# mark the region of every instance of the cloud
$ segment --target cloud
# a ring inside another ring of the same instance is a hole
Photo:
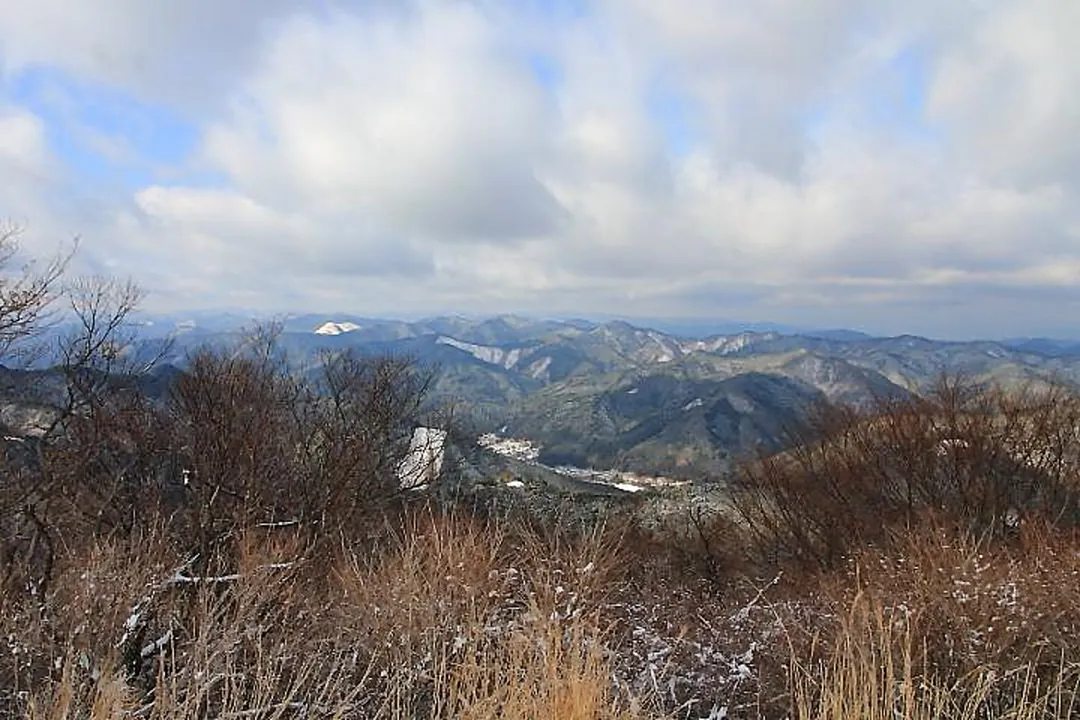
[[[198,0],[176,3],[169,0],[101,0],[91,3],[70,3],[65,0],[6,0],[0,7],[0,33],[0,69],[11,75],[35,67],[55,68],[91,82],[98,82],[127,91],[147,100],[176,105],[192,112],[219,104],[227,94],[237,74],[242,73],[258,52],[263,29],[291,10],[314,11],[324,4],[303,0],[297,3],[280,0],[236,0],[226,3]]]
[[[54,232],[59,226],[50,218],[48,198],[63,192],[63,166],[50,150],[45,121],[27,109],[0,102],[0,231],[19,230],[20,242],[31,255],[52,253],[57,247],[57,237],[47,241],[24,232],[30,226],[39,227],[38,218],[42,219],[40,228]]]
[[[233,191],[209,189],[164,188],[155,186],[139,192],[136,205],[145,218],[144,224],[155,229],[163,240],[159,245],[162,261],[173,267],[187,265],[191,272],[239,276],[287,274],[307,279],[322,274],[366,279],[372,276],[421,275],[431,270],[422,256],[415,256],[404,243],[372,244],[367,237],[348,238],[346,232],[325,226],[308,216],[280,212]],[[343,247],[347,252],[337,253]]]
[[[433,3],[414,18],[381,17],[374,20],[339,14],[326,19],[299,18],[282,26],[266,46],[260,66],[244,83],[229,117],[208,128],[205,157],[239,185],[265,201],[329,214],[347,211],[404,234],[445,239],[505,241],[552,232],[561,219],[561,208],[536,176],[550,145],[551,107],[524,65],[502,58],[513,51],[479,11],[465,4]]]
[[[483,1],[170,3],[105,0],[93,9],[14,1],[0,7],[0,48],[7,98],[1,92],[0,181],[30,172],[37,180],[0,194],[0,212],[49,213],[49,232],[80,223],[95,263],[144,278],[156,303],[247,304],[275,310],[332,307],[360,312],[489,311],[507,310],[743,316],[927,332],[1064,327],[1073,313],[1068,286],[1080,278],[1080,53],[1068,34],[1080,19],[1071,0],[999,0],[943,6],[926,0],[777,0],[770,2],[604,0],[502,4]],[[63,79],[64,120],[15,91],[44,72]],[[86,188],[64,180],[76,157],[59,139],[76,138],[107,177]],[[1040,312],[1008,323],[1000,310],[1005,299]],[[117,120],[104,121],[91,107],[107,94]],[[928,318],[927,299],[943,308]]]
[[[938,67],[928,89],[928,115],[951,130],[952,151],[963,168],[986,175],[1003,184],[1014,183],[1029,186],[1067,182],[1075,189],[1080,180],[1080,109],[1080,49],[1071,30],[1080,24],[1080,5],[1059,0],[995,3],[982,12],[969,31],[941,50]]]
[[[757,3],[717,0],[701,4],[686,0],[658,3],[645,0],[608,0],[602,5],[613,26],[633,45],[633,54],[651,57],[668,90],[683,94],[693,111],[693,121],[711,152],[729,161],[745,161],[769,173],[795,177],[806,151],[803,139],[806,116],[822,102],[837,71],[857,51],[854,28],[865,13],[863,3],[835,0],[808,3],[797,0]]]
[[[46,139],[44,125],[40,119],[24,109],[0,106],[0,164],[10,182],[2,184],[5,190],[18,192],[19,188],[36,185],[46,181],[54,169]]]

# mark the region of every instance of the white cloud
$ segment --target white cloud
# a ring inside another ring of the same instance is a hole
[[[1010,0],[992,4],[967,31],[942,49],[938,69],[930,86],[928,115],[946,126],[962,169],[985,174],[999,182],[1032,185],[1067,181],[1080,186],[1080,44],[1076,43],[1075,29],[1080,26],[1080,6],[1068,0]]]
[[[108,236],[97,252],[149,279],[165,298],[241,298],[276,309],[332,303],[359,311],[547,309],[608,312],[749,313],[761,318],[845,318],[895,329],[993,326],[995,298],[1026,292],[1055,322],[1067,320],[1066,297],[1080,259],[1080,51],[1068,33],[1080,24],[1080,11],[1072,0],[1003,0],[966,4],[857,0],[700,1],[596,0],[579,13],[497,3],[453,1],[307,3],[157,3],[114,0],[61,13],[51,0],[0,7],[0,47],[9,76],[37,64],[117,87],[142,100],[168,103],[198,123],[202,138],[192,169],[221,175],[210,187],[158,183],[114,200],[86,231]],[[36,168],[50,162],[43,126],[25,115],[14,124],[30,141],[0,134],[0,147]],[[919,320],[927,300],[951,302],[934,318]],[[533,72],[537,56],[554,72]],[[50,205],[27,196],[30,209]]]
[[[7,230],[13,227],[24,229],[31,224],[36,224],[47,209],[46,198],[58,188],[59,167],[48,147],[45,124],[39,117],[24,108],[0,103],[0,228]],[[34,242],[33,235],[21,240],[29,252],[55,250],[55,244],[48,246]],[[42,216],[41,221],[48,226],[49,219]]]
[[[698,109],[697,125],[706,135],[709,149],[727,162],[749,161],[766,172],[796,176],[804,151],[803,127],[807,113],[822,101],[837,70],[851,55],[857,40],[855,30],[865,14],[865,3],[846,0],[822,0],[818,2],[791,0],[751,3],[728,0],[651,2],[647,0],[606,0],[602,3],[613,26],[634,45],[634,53],[653,58],[664,81],[685,93]]]
[[[0,70],[10,75],[29,68],[41,67],[71,72],[85,81],[105,83],[133,93],[145,99],[173,105],[192,111],[216,104],[258,51],[263,30],[289,11],[312,11],[323,4],[306,0],[232,0],[224,3],[211,0],[97,0],[93,2],[69,2],[65,0],[5,0],[0,6]]]
[[[370,20],[340,14],[321,20],[298,18],[282,26],[266,47],[257,71],[247,79],[229,117],[209,129],[206,150],[207,161],[223,168],[238,185],[265,201],[324,214],[349,213],[396,233],[446,239],[511,239],[550,232],[560,220],[561,209],[536,177],[550,144],[550,106],[522,65],[501,57],[512,50],[479,12],[464,4],[432,3],[418,16],[405,20],[393,17]]]
[[[0,105],[0,162],[5,170],[11,174],[9,187],[36,183],[46,179],[53,169],[45,135],[44,125],[39,118],[25,109]]]

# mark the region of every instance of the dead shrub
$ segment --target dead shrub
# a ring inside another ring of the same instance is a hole
[[[790,450],[743,465],[732,506],[750,535],[759,562],[771,563],[792,561],[820,568],[837,567],[853,548],[887,543],[910,528],[939,519],[956,524],[966,533],[1000,539],[1015,535],[1020,524],[1038,517],[1057,526],[1074,526],[1080,518],[1077,478],[1080,467],[1080,399],[1061,386],[1013,391],[976,386],[946,377],[927,398],[883,401],[869,412],[837,407],[822,407],[811,427],[793,435]]]
[[[405,498],[398,470],[408,451],[413,428],[425,420],[428,377],[407,358],[378,357],[362,358],[349,353],[325,356],[313,379],[298,376],[278,346],[272,329],[258,335],[244,352],[204,351],[192,357],[190,368],[176,383],[168,406],[174,425],[173,453],[179,460],[179,518],[189,524],[189,534],[199,538],[198,550],[204,557],[238,525],[299,525],[313,537],[330,544],[359,540],[380,526],[381,519]]]

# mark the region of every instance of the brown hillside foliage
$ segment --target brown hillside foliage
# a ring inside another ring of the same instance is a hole
[[[1080,398],[1062,386],[1011,391],[979,387],[955,378],[944,378],[929,396],[881,403],[868,412],[840,407],[822,407],[809,427],[794,435],[791,450],[745,465],[733,500],[737,513],[767,560],[793,559],[821,567],[837,566],[853,548],[890,542],[895,535],[904,536],[907,529],[931,521],[955,524],[966,532],[997,537],[1014,535],[1021,523],[1038,520],[1059,527],[1073,527],[1080,521]]]

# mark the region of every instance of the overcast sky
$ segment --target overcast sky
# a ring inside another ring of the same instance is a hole
[[[1033,334],[1080,335],[1080,7],[1078,0],[409,0],[3,0],[0,4],[0,216],[23,224],[26,249],[43,255],[74,234],[82,236],[81,269],[133,276],[149,291],[149,309],[240,307],[276,312],[318,310],[397,315],[459,311],[719,317],[959,337]]]

